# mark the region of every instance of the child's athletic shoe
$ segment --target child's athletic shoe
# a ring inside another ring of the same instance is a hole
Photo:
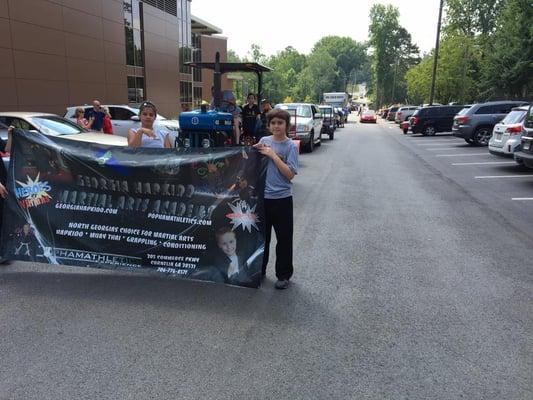
[[[275,288],[281,290],[286,289],[289,287],[290,283],[290,281],[288,280],[277,280],[275,284]]]

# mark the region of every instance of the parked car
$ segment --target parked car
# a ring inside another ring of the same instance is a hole
[[[116,135],[126,137],[130,129],[140,127],[139,110],[140,109],[126,105],[102,105],[102,107],[107,107],[111,116],[111,120],[113,127],[113,134]],[[155,123],[167,129],[171,135],[171,142],[174,144],[175,139],[179,131],[179,121],[168,119],[158,113]],[[68,107],[64,116],[75,122],[75,111],[77,107]],[[82,106],[78,106],[86,110],[93,107],[90,105],[84,105]]]
[[[69,120],[54,114],[34,112],[18,112],[0,112],[0,122],[5,126],[12,126],[15,128],[42,133],[46,135],[57,136],[64,138],[108,145],[127,146],[127,139],[123,137],[96,132],[92,132],[80,127]]]
[[[326,105],[322,105],[318,107],[323,118],[323,123],[321,133],[321,135],[324,134],[328,135],[330,140],[334,140],[334,133],[336,129],[336,123],[335,112],[332,106]]]
[[[377,123],[377,118],[376,114],[374,110],[366,110],[364,111],[363,111],[360,117],[360,122],[363,123],[369,122],[372,123]]]
[[[396,113],[395,118],[395,122],[399,124],[403,121],[407,121],[419,107],[415,106],[401,106]]]
[[[389,108],[388,111],[386,118],[389,121],[394,121],[395,119],[396,113],[400,107],[398,106],[393,106]]]
[[[8,135],[8,126],[3,123],[0,122],[0,152],[4,152],[5,150],[5,146],[7,141]]]
[[[323,121],[319,109],[316,105],[308,103],[281,103],[276,105],[276,108],[287,110],[291,115],[291,126],[289,132],[289,137],[300,140],[303,151],[312,152],[315,145],[320,145],[321,141],[320,134],[322,130]]]
[[[496,155],[501,155],[512,156],[520,147],[522,134],[524,129],[524,122],[528,110],[528,106],[524,106],[520,107],[514,108],[511,111],[502,121],[495,125],[492,135],[489,141],[488,148],[490,153]]]
[[[414,112],[410,119],[410,124],[409,128],[412,133],[421,133],[426,136],[432,136],[439,132],[448,132],[451,130],[454,116],[465,107],[461,105],[455,105],[453,106],[431,106],[420,108]]]
[[[522,164],[529,168],[533,168],[533,105],[529,105],[527,113],[525,119],[523,123],[523,135],[521,139],[521,148],[514,153],[514,157],[518,164]]]
[[[489,142],[494,126],[499,122],[510,112],[512,108],[527,105],[527,102],[519,101],[496,101],[492,102],[482,103],[472,105],[468,110],[454,119],[452,130],[454,136],[463,138],[467,143],[486,146]]]

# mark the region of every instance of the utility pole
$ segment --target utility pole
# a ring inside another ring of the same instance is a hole
[[[394,100],[395,93],[396,79],[399,62],[399,57],[396,62],[394,74],[393,81],[392,91],[391,100],[394,104],[395,101]]]
[[[429,103],[431,105],[433,104],[435,88],[436,75],[437,69],[437,65],[439,46],[440,37],[441,21],[443,5],[444,0],[440,0],[439,14],[438,21],[436,41],[434,57],[433,68],[432,80],[430,96]]]

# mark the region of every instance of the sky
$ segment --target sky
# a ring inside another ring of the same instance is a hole
[[[222,36],[228,37],[228,49],[234,50],[240,56],[246,55],[253,43],[259,44],[266,55],[274,54],[290,45],[302,53],[308,54],[319,39],[327,35],[347,36],[357,41],[368,40],[369,12],[372,5],[377,3],[392,4],[400,9],[400,24],[411,34],[413,42],[419,46],[420,50],[426,52],[432,49],[435,43],[438,16],[439,0],[390,0],[386,1],[354,0],[327,0],[323,1],[301,0],[191,0],[191,14],[222,29]]]

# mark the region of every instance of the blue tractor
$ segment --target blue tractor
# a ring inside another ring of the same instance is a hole
[[[233,72],[251,72],[256,73],[258,81],[258,100],[263,98],[262,84],[263,82],[262,75],[264,72],[271,71],[271,69],[258,63],[220,63],[220,55],[217,51],[214,63],[202,62],[189,62],[185,64],[193,67],[214,70],[213,105],[202,104],[201,109],[188,112],[182,112],[179,117],[180,129],[180,133],[176,140],[179,147],[205,147],[203,148],[230,146],[236,145],[233,134],[234,130],[234,119],[231,113],[221,111],[221,107],[223,99],[223,94],[221,88],[221,78],[223,74]]]

